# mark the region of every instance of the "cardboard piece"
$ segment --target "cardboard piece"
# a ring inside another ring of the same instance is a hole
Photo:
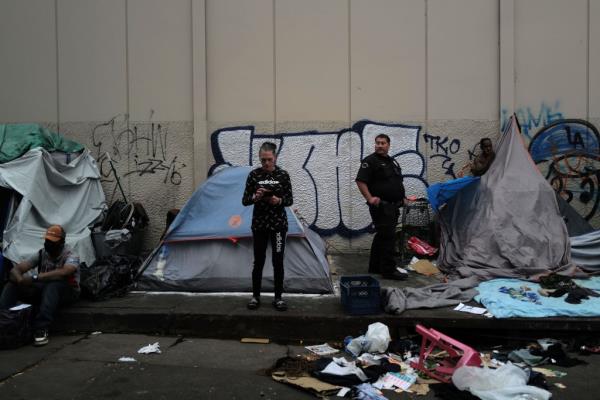
[[[241,343],[248,343],[263,344],[267,344],[269,343],[269,339],[267,338],[242,338],[241,341]]]
[[[282,372],[277,371],[272,374],[272,377],[275,381],[285,383],[299,388],[320,396],[334,395],[339,392],[342,387],[327,383],[310,376],[288,377]]]

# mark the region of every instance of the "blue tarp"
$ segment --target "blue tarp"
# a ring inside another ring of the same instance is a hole
[[[437,183],[430,186],[427,188],[428,199],[433,209],[436,213],[442,205],[452,198],[460,191],[467,186],[475,182],[480,180],[480,177],[467,176],[467,177],[460,178],[441,183]]]
[[[241,203],[247,177],[252,167],[228,167],[212,176],[195,192],[174,220],[165,238],[166,242],[173,241],[207,239],[238,238],[252,236],[251,226],[253,206],[244,207]],[[304,231],[299,221],[291,210],[286,208],[288,219],[288,235],[304,235]]]

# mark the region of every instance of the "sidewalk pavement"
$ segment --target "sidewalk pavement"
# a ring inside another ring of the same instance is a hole
[[[289,308],[286,312],[278,312],[270,305],[269,293],[264,297],[262,306],[257,310],[251,311],[246,308],[250,293],[232,294],[132,292],[123,297],[97,302],[82,301],[62,311],[52,327],[52,333],[88,333],[99,331],[106,333],[126,333],[191,336],[204,338],[237,339],[246,337],[263,338],[282,343],[314,343],[328,341],[340,341],[347,336],[357,336],[365,331],[370,323],[381,322],[389,326],[392,338],[414,333],[414,326],[419,323],[462,338],[492,339],[518,337],[566,337],[578,334],[586,335],[597,334],[600,330],[600,318],[570,318],[566,317],[497,319],[454,311],[452,307],[409,310],[400,315],[379,314],[375,315],[355,316],[346,314],[342,307],[339,294],[339,276],[361,274],[366,275],[368,256],[352,254],[330,256],[332,278],[336,287],[336,295],[285,295]],[[388,281],[376,275],[382,287],[420,287],[439,282],[436,277],[427,277],[411,272],[407,281]]]
[[[18,349],[0,351],[0,398],[38,400],[70,399],[83,400],[106,399],[255,399],[288,400],[315,399],[315,395],[275,381],[265,371],[281,357],[306,354],[307,350],[300,346],[289,345],[244,343],[210,339],[108,334],[82,335],[54,335],[46,347],[25,346]],[[597,372],[600,365],[600,355],[581,356],[570,354],[588,363],[571,367],[543,366],[550,369],[565,372],[566,376],[547,379],[553,400],[581,399],[597,399],[600,386]],[[437,399],[430,384],[430,392],[423,396],[385,391],[385,396],[391,400],[430,400]],[[139,354],[137,349],[155,342],[160,344],[161,354]],[[133,357],[134,362],[118,362],[120,357]],[[332,400],[342,398],[331,396]]]

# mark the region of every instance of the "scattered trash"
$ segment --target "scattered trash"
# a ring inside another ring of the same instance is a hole
[[[527,385],[528,375],[525,371],[511,363],[507,363],[499,368],[494,369],[465,366],[459,367],[452,376],[452,381],[457,388],[461,390],[466,390],[483,400],[508,400],[518,398],[525,398],[533,400],[546,400],[551,397],[551,393],[543,389],[533,386]]]
[[[22,303],[22,304],[17,305],[10,308],[8,309],[11,311],[19,311],[31,307],[31,304]]]
[[[523,363],[529,366],[536,366],[544,363],[548,360],[541,356],[531,354],[528,349],[518,349],[520,350],[515,350],[509,353],[508,358],[511,361],[515,363]]]
[[[584,345],[580,347],[580,352],[583,354],[596,353],[600,353],[600,346],[588,346]]]
[[[356,360],[361,366],[366,367],[373,365],[381,365],[381,360],[385,357],[380,355],[375,355],[368,353],[364,353],[360,356]]]
[[[246,343],[263,344],[267,344],[271,341],[267,338],[242,338],[241,341],[241,343]]]
[[[383,396],[382,392],[377,389],[370,384],[364,383],[356,386],[357,396],[356,394],[356,399],[363,400],[387,400],[386,396]]]
[[[365,336],[369,342],[369,346],[368,351],[371,353],[383,353],[386,351],[391,340],[388,327],[385,324],[378,322],[368,325],[367,332]]]
[[[359,357],[363,353],[368,351],[370,344],[364,335],[354,338],[350,337],[346,337],[344,341],[346,351],[355,357]]]
[[[435,275],[440,273],[440,270],[428,260],[419,260],[415,263],[411,265],[413,270],[423,275],[428,276]]]
[[[355,357],[358,357],[365,352],[374,353],[384,353],[387,349],[388,345],[391,340],[388,327],[384,324],[378,322],[369,325],[368,329],[366,334],[355,338],[350,337],[346,337],[344,341],[346,351],[347,351]]]
[[[329,344],[325,343],[324,344],[318,345],[309,346],[305,346],[305,348],[311,352],[320,356],[324,356],[334,354],[339,352],[340,351],[332,347]]]
[[[561,389],[566,389],[567,387],[567,386],[561,383],[554,383],[554,387],[555,386]]]
[[[161,352],[159,342],[155,342],[154,344],[150,344],[139,349],[138,353],[142,354],[146,354],[155,353],[160,354]]]
[[[408,391],[420,396],[424,396],[428,394],[430,390],[430,389],[428,384],[419,383],[415,383],[410,387]],[[437,381],[434,383],[438,383]]]
[[[462,303],[459,304],[459,305],[454,308],[454,310],[462,312],[470,313],[479,315],[483,315],[487,313],[487,309],[486,308],[478,307],[468,306]]]
[[[399,273],[404,274],[408,274],[408,270],[400,267],[396,267],[396,269]]]
[[[100,331],[95,331],[90,334],[91,335],[93,336],[102,334],[102,332]]]
[[[466,345],[433,329],[428,329],[418,323],[415,330],[423,337],[418,362],[410,362],[412,367],[421,371],[430,377],[445,383],[449,383],[454,372],[458,368],[462,366],[481,366],[481,360],[478,352]],[[427,359],[437,356],[434,350],[443,350],[447,355],[444,359],[430,367]]]
[[[118,359],[119,362],[136,362],[137,360],[135,358],[131,357],[127,357],[123,356]]]
[[[441,382],[437,380],[433,379],[429,379],[420,377],[417,377],[416,385],[417,384],[429,385],[436,384],[440,384]]]
[[[368,378],[362,370],[358,367],[354,361],[348,361],[341,357],[339,358],[333,358],[333,361],[328,364],[321,372],[323,374],[335,375],[340,376],[354,375],[359,378],[363,382],[368,380]]]
[[[540,373],[547,377],[554,377],[561,378],[567,375],[567,373],[562,371],[547,369],[549,368],[537,367],[533,367],[532,370]]]
[[[320,397],[332,395],[336,394],[341,397],[340,392],[345,389],[349,389],[327,383],[310,376],[289,376],[284,372],[273,372],[272,377],[275,381],[287,384],[307,391]]]
[[[556,339],[550,338],[541,338],[543,339],[538,339],[537,342],[544,351],[546,351],[550,348],[548,347],[559,344],[560,346],[560,342]]]
[[[403,390],[407,390],[416,382],[417,376],[416,374],[405,374],[389,372],[384,375],[376,382],[372,385],[379,389],[389,389],[398,388]]]

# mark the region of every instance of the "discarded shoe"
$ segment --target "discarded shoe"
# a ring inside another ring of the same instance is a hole
[[[257,309],[260,305],[260,301],[258,298],[254,297],[252,297],[252,299],[248,302],[247,307],[248,309],[253,310]]]
[[[34,334],[34,341],[33,345],[36,346],[43,346],[49,343],[48,335],[48,331],[45,329],[38,329]]]
[[[284,300],[281,299],[281,298],[278,298],[274,299],[272,304],[277,311],[286,311],[287,309],[287,305]]]

